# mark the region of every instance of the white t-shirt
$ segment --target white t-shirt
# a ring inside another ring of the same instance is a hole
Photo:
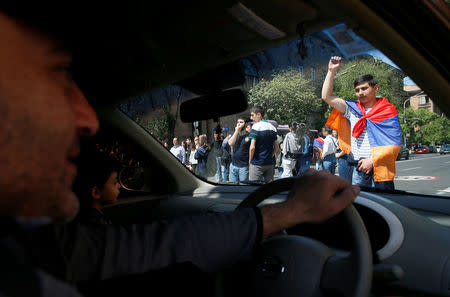
[[[338,148],[338,146],[337,139],[331,135],[327,135],[324,141],[322,156],[321,157],[323,158],[327,156],[328,155],[335,154]]]
[[[176,157],[184,164],[185,164],[186,160],[186,152],[182,145],[176,145],[178,146],[173,146],[170,150],[171,153]]]
[[[366,126],[363,131],[359,137],[355,138],[351,135],[351,151],[350,155],[353,155],[353,158],[356,162],[362,158],[371,158],[371,149],[367,132]],[[346,110],[343,116],[348,119],[349,119],[351,128],[351,134],[353,130],[353,129],[359,118],[356,114],[353,113],[352,109],[346,106]],[[366,114],[372,109],[367,107]]]

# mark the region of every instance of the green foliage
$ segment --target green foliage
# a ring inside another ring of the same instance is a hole
[[[450,140],[450,130],[447,128],[450,127],[450,120],[444,116],[440,116],[432,112],[425,109],[414,110],[410,108],[405,109],[406,115],[406,123],[403,124],[404,120],[404,115],[399,113],[400,120],[402,124],[402,131],[405,136],[408,132],[411,135],[408,139],[408,143],[423,144],[437,144],[448,141]]]
[[[379,86],[377,96],[384,97],[398,109],[402,108],[404,100],[409,96],[403,89],[403,83],[404,73],[397,69],[383,62],[372,57],[365,57],[363,58],[354,59],[342,64],[339,71],[336,76],[334,84],[334,95],[349,100],[356,100],[353,83],[356,77],[362,74],[371,74],[377,79]]]
[[[316,96],[316,91],[309,80],[305,79],[299,71],[295,70],[287,70],[274,73],[271,79],[263,79],[253,88],[249,92],[249,105],[260,105],[266,110],[266,118],[276,121],[281,124],[285,124],[294,121],[307,123],[312,126],[316,126],[318,122],[324,122],[323,115],[326,109],[321,99]]]
[[[154,112],[151,119],[143,117],[136,117],[136,122],[143,127],[153,135],[158,138],[167,140],[173,138],[174,131],[176,122],[176,117],[171,113],[168,105],[164,105],[162,108]]]

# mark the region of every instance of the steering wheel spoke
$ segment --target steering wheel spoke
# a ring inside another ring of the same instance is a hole
[[[321,288],[326,295],[333,296],[339,295],[340,296],[354,296],[353,294],[354,287],[351,285],[357,282],[356,272],[355,261],[352,254],[344,255],[335,255],[329,258],[325,264],[322,273]]]
[[[345,256],[335,253],[324,244],[305,237],[288,235],[280,235],[269,238],[262,243],[263,248],[255,263],[257,263],[253,270],[252,285],[256,296],[316,296],[327,295],[334,296],[338,294],[350,297],[369,297],[371,287],[373,267],[372,260],[372,253],[368,234],[363,222],[356,209],[351,205],[341,213],[348,224],[348,228],[352,238],[352,246],[351,253]],[[292,177],[278,180],[261,186],[240,203],[237,208],[254,207],[267,198],[280,192],[289,191],[297,179]]]

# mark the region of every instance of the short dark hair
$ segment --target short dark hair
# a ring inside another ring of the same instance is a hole
[[[333,130],[333,129],[330,128],[326,126],[324,126],[323,128],[326,132],[327,130],[327,133],[331,134]]]
[[[80,207],[83,208],[90,207],[92,200],[91,194],[92,188],[96,186],[102,188],[113,172],[119,173],[122,165],[116,160],[105,153],[101,152],[89,152],[78,159],[78,173],[73,186],[73,189],[80,202]]]
[[[369,82],[368,83],[371,87],[375,87],[374,86],[379,83],[378,82],[372,75],[368,74],[361,74],[363,75],[359,75],[354,81],[354,87],[361,84],[365,82]]]
[[[265,112],[262,106],[256,105],[258,106],[255,106],[251,107],[250,112],[252,113],[256,113],[254,114],[260,113],[263,117],[265,113]]]
[[[298,122],[294,121],[288,124],[289,129],[290,128],[294,128],[292,129],[297,130],[298,126],[299,126]]]

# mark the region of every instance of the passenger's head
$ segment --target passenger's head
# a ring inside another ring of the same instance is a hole
[[[79,154],[79,136],[92,136],[98,129],[98,120],[94,111],[75,82],[71,78],[70,71],[72,61],[71,53],[62,49],[60,42],[51,36],[41,33],[37,28],[31,28],[0,11],[0,117],[2,121],[2,128],[0,132],[0,162],[3,174],[0,175],[0,215],[24,217],[50,217],[56,220],[65,220],[76,215],[79,207],[77,198],[71,189],[77,170],[74,160]]]
[[[250,117],[252,121],[256,123],[264,119],[265,112],[262,106],[253,106],[250,110]]]
[[[120,191],[120,184],[118,181],[118,174],[120,171],[120,163],[103,153],[90,153],[80,159],[79,166],[79,171],[74,185],[74,189],[78,197],[79,197],[82,208],[91,207],[95,205],[113,204],[117,201]]]

